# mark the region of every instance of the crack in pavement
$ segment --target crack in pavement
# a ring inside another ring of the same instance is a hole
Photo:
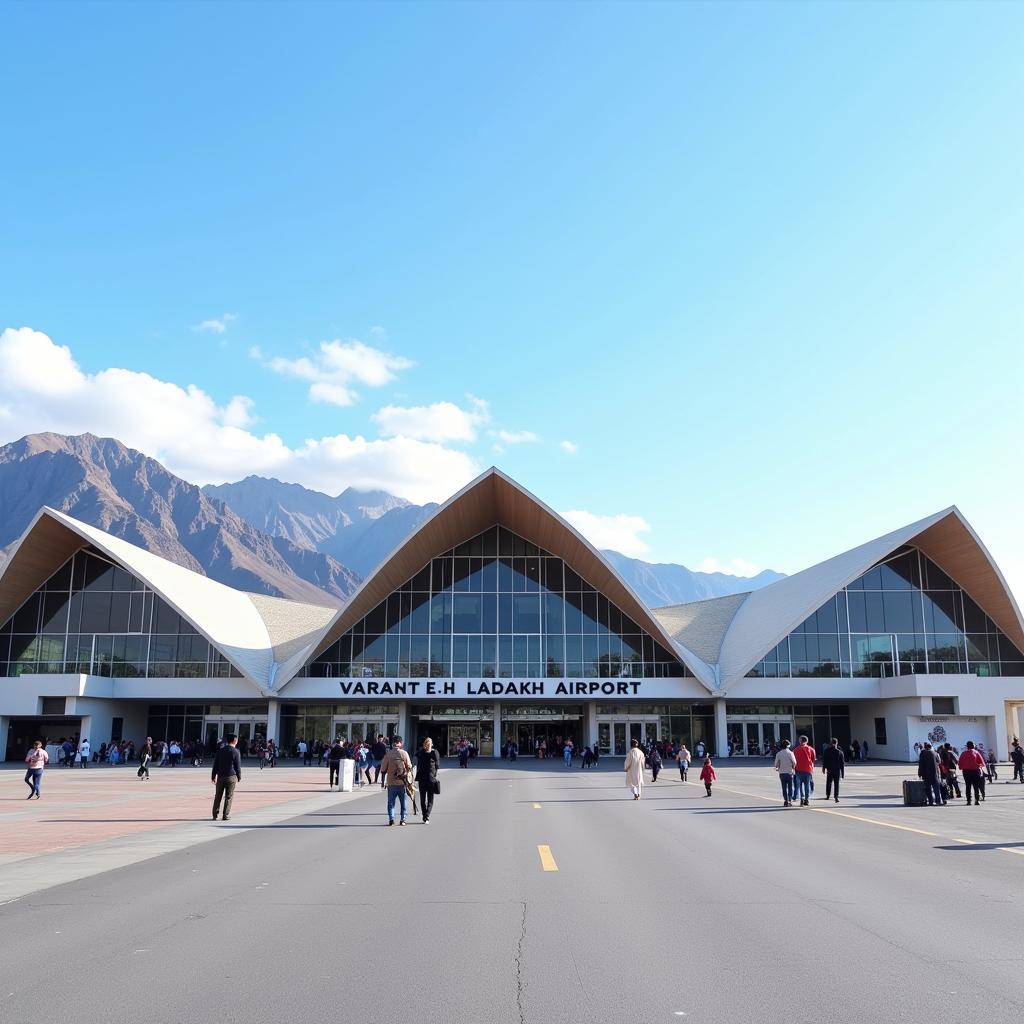
[[[515,958],[516,980],[516,1005],[519,1024],[526,1024],[526,1020],[523,1002],[524,985],[523,970],[523,950],[526,933],[526,924],[527,904],[525,900],[521,902],[522,910],[522,915],[520,932],[517,944]]]

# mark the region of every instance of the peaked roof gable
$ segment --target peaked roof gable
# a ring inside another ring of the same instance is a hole
[[[652,609],[652,613],[676,642],[683,644],[710,666],[718,663],[724,638],[739,609],[749,596],[748,592],[723,596]]]
[[[265,692],[272,687],[275,675],[274,649],[285,639],[294,640],[295,620],[310,617],[304,610],[315,606],[298,605],[284,613],[274,604],[276,641],[261,612],[260,595],[250,595],[215,581],[53,509],[44,506],[19,540],[0,571],[0,621],[4,621],[74,552],[87,542],[140,579],[192,625],[249,680]],[[333,610],[324,608],[317,618],[320,626]]]
[[[722,688],[741,680],[754,665],[821,605],[885,557],[907,543],[916,546],[963,588],[1018,647],[1024,650],[1024,620],[1000,570],[959,510],[954,506],[864,544],[749,594],[735,615],[722,640],[719,667]]]
[[[707,688],[715,688],[713,669],[671,636],[600,552],[548,506],[496,468],[491,467],[438,508],[373,571],[338,612],[311,654],[320,654],[435,557],[498,524],[563,560],[667,649],[681,660]]]

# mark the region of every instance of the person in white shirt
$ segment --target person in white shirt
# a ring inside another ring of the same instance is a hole
[[[796,766],[796,757],[790,749],[790,743],[789,739],[782,739],[781,745],[774,762],[774,768],[779,773],[784,801],[784,807],[791,807],[794,794],[794,782]]]
[[[80,765],[83,768],[87,768],[91,753],[91,747],[87,738],[83,738],[80,743],[78,750]]]

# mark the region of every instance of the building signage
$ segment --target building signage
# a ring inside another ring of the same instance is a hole
[[[476,697],[643,697],[642,680],[570,680],[560,679],[514,680],[477,679],[415,680],[344,679],[338,681],[342,695],[347,697],[378,696],[396,697],[401,696],[421,698],[437,696]]]

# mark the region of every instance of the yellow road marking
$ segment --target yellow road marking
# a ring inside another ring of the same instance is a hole
[[[946,836],[931,832],[869,818],[823,808],[812,807],[809,809],[822,813],[830,814],[894,829],[915,833],[934,838],[942,838],[968,845],[977,845],[978,841]],[[762,795],[734,789],[719,785],[715,788],[728,792],[776,804],[781,804],[781,798]],[[1024,856],[1024,849],[1001,847],[993,847],[999,851]]]
[[[850,819],[903,831],[924,835],[929,837],[938,838],[939,834],[932,832],[869,818],[823,808],[812,808],[815,812],[839,816]]]
[[[533,809],[541,809],[542,805],[538,803],[534,803],[533,805]]]
[[[546,872],[556,872],[559,870],[552,854],[549,846],[545,845],[538,845],[537,848],[543,870]]]

